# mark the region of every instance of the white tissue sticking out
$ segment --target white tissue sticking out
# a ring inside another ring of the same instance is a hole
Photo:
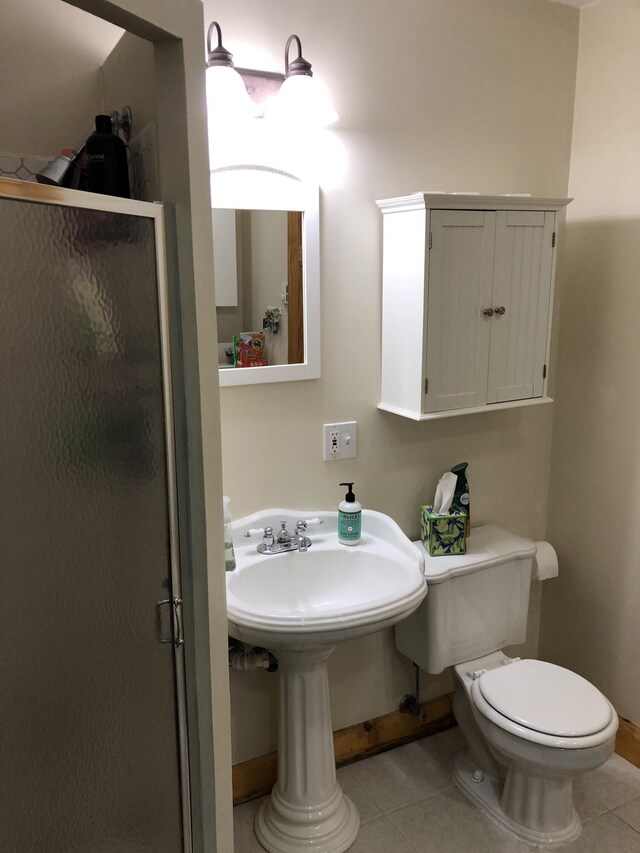
[[[557,554],[551,544],[545,541],[536,541],[537,551],[534,560],[534,568],[533,572],[535,580],[543,580],[558,576],[559,572]]]
[[[451,505],[454,495],[457,482],[457,476],[451,472],[446,472],[440,479],[437,485],[433,505],[433,512],[444,515],[449,514]]]

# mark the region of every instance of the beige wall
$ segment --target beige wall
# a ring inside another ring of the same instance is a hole
[[[563,270],[557,387],[549,509],[549,539],[556,545],[560,560],[560,578],[544,586],[540,654],[576,670],[602,688],[622,715],[640,724],[640,682],[638,678],[640,575],[640,529],[636,520],[640,509],[640,335],[637,328],[640,315],[640,87],[640,6],[636,0],[605,0],[581,12],[580,39],[570,189],[576,200],[568,210]]]
[[[59,0],[2,0],[0,15],[0,151],[19,155],[53,157],[64,147],[73,147],[82,142],[93,126],[94,116],[103,109],[99,69],[121,34],[121,30]]]
[[[259,1],[205,0],[205,20],[221,22],[224,43],[239,66],[279,69],[285,40],[294,31],[302,38],[303,53],[329,88],[342,119],[330,133],[344,158],[344,172],[329,175],[322,188],[321,225],[322,378],[318,381],[221,389],[224,485],[236,517],[264,506],[331,508],[343,497],[338,482],[355,479],[357,495],[364,506],[391,514],[411,538],[418,535],[418,506],[432,496],[439,475],[457,462],[468,460],[474,524],[494,522],[534,539],[545,536],[552,405],[418,424],[378,410],[380,342],[381,218],[374,200],[422,189],[495,193],[521,192],[562,197],[567,192],[579,11],[545,0],[406,0],[394,3],[357,0],[291,4],[286,0]],[[335,729],[394,709],[412,684],[411,664],[396,654],[391,630],[339,646],[330,664],[333,722]],[[232,720],[236,762],[275,748],[276,676],[233,672],[232,677]],[[358,457],[352,461],[323,463],[321,441],[322,423],[355,419],[358,423]],[[424,698],[444,692],[451,685],[448,677],[424,679]],[[537,590],[532,607],[529,651],[537,650]]]
[[[106,111],[121,110],[124,105],[131,106],[133,120],[132,139],[152,122],[157,122],[157,100],[153,48],[153,44],[149,41],[137,37],[131,33],[125,32],[100,69],[100,76],[104,103]]]

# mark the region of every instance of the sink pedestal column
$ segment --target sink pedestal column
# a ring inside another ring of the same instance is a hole
[[[279,660],[280,690],[280,712],[278,762],[278,778],[270,797],[262,806],[256,818],[255,829],[259,842],[271,853],[298,853],[311,849],[316,853],[343,853],[354,843],[359,827],[359,815],[353,803],[345,796],[336,780],[334,751],[330,712],[327,662],[334,648],[289,649],[273,649]]]

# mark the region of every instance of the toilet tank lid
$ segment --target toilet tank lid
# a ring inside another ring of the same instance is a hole
[[[536,552],[536,546],[533,541],[518,536],[495,526],[487,525],[472,529],[467,539],[467,553],[462,555],[430,557],[422,542],[415,543],[423,549],[425,557],[425,576],[428,584],[436,583],[508,561],[533,558]]]

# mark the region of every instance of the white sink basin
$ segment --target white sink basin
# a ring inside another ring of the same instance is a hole
[[[235,571],[226,573],[229,633],[241,640],[269,647],[315,644],[328,644],[380,630],[407,616],[420,604],[426,592],[421,552],[408,539],[393,520],[378,512],[363,510],[363,537],[357,546],[344,546],[337,541],[337,513],[274,509],[262,511],[232,524],[237,566]],[[293,531],[298,520],[313,518],[321,520],[323,524],[310,524],[307,533],[312,542],[307,551],[267,555],[257,553],[256,546],[263,540],[259,534],[245,539],[245,531],[270,525],[278,532],[282,520],[286,521],[288,530]]]
[[[271,853],[344,853],[355,841],[359,826],[359,814],[336,780],[327,670],[327,662],[336,642],[377,631],[405,617],[416,609],[426,594],[422,555],[390,517],[363,509],[363,538],[356,546],[343,546],[337,540],[337,513],[271,509],[237,520],[232,526],[237,568],[226,574],[229,633],[237,639],[275,650],[279,664],[280,696],[280,724],[277,783],[256,816],[255,831],[262,846]],[[305,550],[274,554],[258,554],[261,532],[245,538],[246,531],[271,526],[278,533],[282,520],[292,533],[298,520],[318,519],[306,529],[312,544]]]

